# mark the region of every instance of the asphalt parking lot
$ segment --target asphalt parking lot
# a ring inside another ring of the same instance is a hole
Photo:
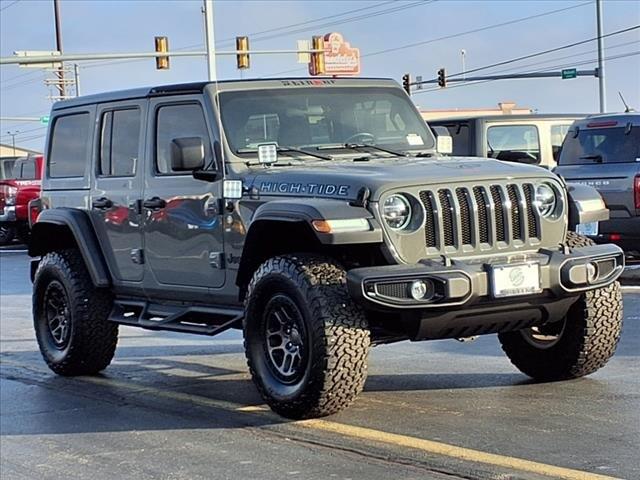
[[[594,478],[601,476],[640,479],[640,287],[624,287],[625,326],[617,354],[605,368],[590,377],[562,383],[533,383],[511,366],[492,335],[464,345],[454,341],[390,345],[372,350],[369,377],[365,390],[354,406],[338,415],[317,421],[291,422],[275,416],[264,407],[247,374],[239,331],[209,338],[122,328],[115,360],[102,376],[61,379],[47,370],[38,353],[31,325],[30,287],[27,255],[15,249],[0,251],[0,430],[0,476],[4,479],[92,478],[179,479],[298,479],[475,478],[487,479]],[[637,269],[630,269],[626,276],[631,284]]]

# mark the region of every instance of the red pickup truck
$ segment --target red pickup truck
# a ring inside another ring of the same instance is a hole
[[[28,240],[29,230],[29,201],[40,197],[44,161],[42,154],[14,159],[11,174],[7,171],[2,174],[4,178],[0,178],[0,245],[6,245],[12,242],[16,236],[23,241]]]

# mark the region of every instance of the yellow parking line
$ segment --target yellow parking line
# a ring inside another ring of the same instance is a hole
[[[355,438],[409,448],[437,455],[450,457],[455,459],[480,463],[567,480],[612,480],[614,477],[590,473],[507,456],[499,455],[419,438],[389,433],[372,429],[354,426],[318,419],[313,419],[296,422],[296,425]]]
[[[479,463],[566,480],[615,480],[613,477],[560,467],[523,459],[495,454],[415,437],[396,434],[319,419],[295,421],[288,424],[301,427],[328,432],[353,438],[397,446],[464,461]],[[208,398],[202,396],[138,385],[105,377],[75,377],[78,380],[107,387],[113,387],[129,391],[136,394],[147,393],[158,397],[207,407],[263,416],[272,416],[270,410],[262,405],[244,405],[228,401]],[[2,359],[0,363],[24,366],[10,360]]]

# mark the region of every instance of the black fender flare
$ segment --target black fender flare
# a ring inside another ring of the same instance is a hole
[[[80,252],[93,282],[96,287],[109,287],[111,283],[111,277],[102,251],[94,229],[86,212],[78,209],[68,208],[57,208],[44,210],[39,214],[37,222],[33,224],[31,237],[28,252],[31,257],[36,257],[45,254],[55,248],[71,246],[64,243],[64,231],[68,231]],[[51,237],[56,234],[56,230],[60,233],[60,237]]]
[[[364,207],[351,205],[348,201],[314,198],[312,199],[282,200],[270,201],[263,204],[256,210],[249,225],[248,232],[254,223],[268,220],[290,222],[300,222],[305,224],[315,236],[322,245],[336,245],[374,243],[383,243],[382,229],[371,213]],[[326,233],[318,232],[311,223],[316,220],[361,219],[367,219],[371,227],[368,231]]]

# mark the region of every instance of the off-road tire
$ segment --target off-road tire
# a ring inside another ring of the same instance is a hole
[[[118,336],[118,325],[107,320],[113,304],[112,295],[108,290],[94,287],[81,255],[75,248],[47,253],[41,260],[36,272],[34,281],[33,308],[34,326],[38,343],[42,356],[51,370],[60,375],[69,376],[95,374],[103,370],[110,364],[115,352]],[[59,296],[67,301],[65,310],[70,327],[67,341],[62,345],[56,345],[47,317],[48,313],[45,298],[47,290],[52,288],[62,292]]]
[[[8,224],[0,224],[0,246],[8,245],[12,243],[14,239],[16,234],[16,229],[14,225]]]
[[[550,381],[576,378],[591,374],[604,366],[615,352],[621,333],[623,316],[622,297],[619,283],[615,282],[606,287],[583,293],[575,304],[570,308],[564,321],[564,327],[557,341],[547,348],[536,347],[526,339],[524,331],[505,332],[498,335],[502,348],[513,364],[522,372],[538,381]],[[588,238],[568,231],[566,242],[569,247],[579,247],[593,245],[593,241]]]
[[[293,419],[321,417],[335,413],[349,406],[363,389],[367,373],[367,358],[370,345],[370,333],[364,312],[350,297],[346,288],[346,272],[340,265],[330,258],[311,255],[288,255],[270,258],[258,268],[249,284],[245,305],[244,336],[247,361],[254,382],[266,403],[278,414]],[[303,377],[293,385],[283,384],[268,367],[266,340],[261,332],[265,306],[272,299],[283,294],[289,297],[298,308],[305,325],[307,335],[305,344],[309,355]]]

